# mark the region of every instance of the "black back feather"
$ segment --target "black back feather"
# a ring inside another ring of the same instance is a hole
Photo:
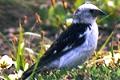
[[[67,30],[62,33],[59,37],[51,46],[46,52],[43,56],[39,61],[36,72],[39,72],[43,66],[47,65],[48,64],[56,59],[60,58],[62,56],[72,49],[73,49],[83,44],[81,43],[84,43],[85,39],[86,36],[84,34],[83,36],[84,32],[88,29],[86,28],[90,28],[91,25],[89,24],[79,23],[75,23],[77,24],[72,24]],[[29,76],[30,76],[30,75],[32,72],[34,68],[35,64],[31,66],[27,71],[23,73],[22,80],[23,80]],[[64,51],[64,48],[68,46],[72,46],[70,48]],[[79,37],[79,35],[83,35],[82,37]]]

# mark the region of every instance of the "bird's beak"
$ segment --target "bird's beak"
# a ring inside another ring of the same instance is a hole
[[[100,9],[91,9],[90,11],[93,16],[95,17],[103,15],[107,15],[105,12]]]
[[[104,11],[100,10],[97,10],[97,14],[100,15],[107,15]]]

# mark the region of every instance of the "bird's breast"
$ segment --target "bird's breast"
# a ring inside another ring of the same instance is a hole
[[[98,40],[98,36],[99,32],[98,31],[98,27],[96,23],[93,23],[92,27],[91,25],[91,31],[90,29],[89,34],[86,35],[86,42],[88,42],[88,44],[87,45],[92,48],[96,49]]]
[[[91,29],[88,28],[85,34],[86,36],[85,42],[81,45],[77,47],[66,53],[66,55],[62,56],[60,59],[59,67],[61,68],[62,67],[67,67],[65,66],[69,67],[73,67],[83,63],[87,60],[85,59],[88,59],[92,54],[96,48],[97,47],[98,33],[98,27],[96,23],[94,23],[93,25],[92,23]]]
[[[98,36],[98,29],[97,24],[93,24],[91,27],[91,29],[88,28],[85,34],[86,37],[84,43],[81,45],[77,47],[72,49],[66,53],[66,54],[62,56],[58,59],[53,62],[54,65],[59,68],[70,67],[74,67],[85,62],[87,58],[88,59],[90,57],[96,48],[97,44]]]

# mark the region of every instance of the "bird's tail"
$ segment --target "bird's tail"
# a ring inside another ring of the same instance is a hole
[[[26,71],[22,74],[22,77],[18,80],[24,80],[28,78],[33,72],[35,64],[33,65]]]
[[[43,66],[40,66],[38,63],[37,67],[35,67],[36,66],[36,64],[33,64],[30,68],[27,69],[27,70],[22,74],[22,77],[19,80],[26,80],[32,73],[36,73],[32,76],[34,78],[35,75],[38,73],[41,73],[43,71]],[[34,70],[34,69],[36,69]],[[34,72],[33,72],[34,71]]]

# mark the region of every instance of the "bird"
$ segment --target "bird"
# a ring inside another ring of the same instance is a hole
[[[102,15],[106,15],[104,14],[106,13],[93,4],[89,3],[85,3],[78,7],[78,8],[73,14],[72,21],[71,25],[63,32],[60,35],[52,44],[50,47],[38,61],[38,63],[36,67],[35,72],[36,74],[41,72],[45,69],[43,68],[47,68],[48,70],[53,68],[57,69],[68,68],[78,67],[77,66],[82,64],[91,57],[92,54],[93,56],[95,49],[96,51],[98,40],[98,34],[99,36],[98,26],[96,22],[98,16]],[[33,65],[24,72],[21,78],[21,80],[25,80],[27,78],[31,75],[36,64],[35,62]]]

